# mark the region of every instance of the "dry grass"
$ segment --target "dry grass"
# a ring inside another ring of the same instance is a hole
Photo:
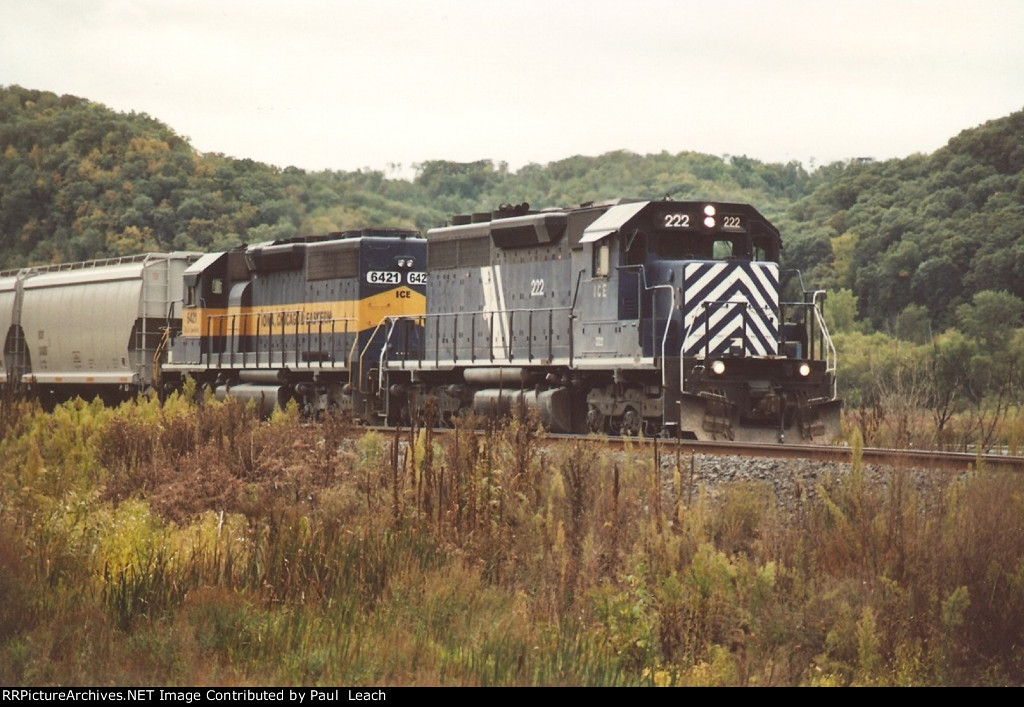
[[[951,483],[940,498],[923,499],[900,473],[884,484],[867,484],[860,468],[825,478],[797,516],[781,512],[767,487],[747,481],[728,484],[712,495],[691,484],[684,459],[665,474],[655,452],[630,450],[620,457],[599,456],[586,444],[551,453],[536,444],[537,423],[521,417],[491,428],[483,439],[462,428],[441,440],[425,430],[364,434],[355,445],[346,442],[346,420],[303,425],[292,410],[264,423],[242,405],[209,401],[197,408],[184,395],[161,406],[148,399],[113,409],[72,402],[50,413],[8,401],[0,412],[0,593],[0,680],[9,685],[84,684],[620,685],[1017,684],[1024,682],[1024,526],[1024,479],[984,472]]]

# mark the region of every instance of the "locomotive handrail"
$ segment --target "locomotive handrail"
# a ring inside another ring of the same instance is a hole
[[[387,343],[390,338],[392,328],[388,329],[387,333],[379,355],[378,370],[378,390],[383,390],[384,384],[384,365],[387,347]],[[391,316],[387,316],[375,326],[370,338],[371,340],[376,334],[380,327],[386,324],[391,320]],[[365,353],[365,351],[360,354],[360,380],[361,382],[362,357]]]
[[[305,325],[305,338],[309,354],[314,350],[314,335],[317,349],[322,353],[324,341],[324,324],[329,325],[330,349],[330,361],[336,361],[337,345],[336,336],[354,334],[351,325],[357,320],[347,317],[338,317],[327,319],[303,320],[303,311],[297,308],[257,312],[236,312],[224,314],[207,315],[207,331],[209,337],[224,337],[224,342],[216,344],[217,351],[211,350],[207,352],[209,362],[213,364],[215,354],[217,367],[224,367],[226,357],[228,367],[244,366],[261,367],[261,353],[259,342],[264,335],[264,322],[267,326],[266,336],[268,341],[266,367],[275,366],[273,343],[276,335],[278,339],[281,365],[287,365],[290,354],[294,366],[298,368],[302,365],[301,327]],[[254,337],[252,352],[241,345],[242,337]],[[318,356],[316,362],[321,369],[324,365],[324,356]],[[280,332],[276,331],[275,323],[280,319]],[[350,360],[345,360],[346,366],[351,369]],[[246,357],[252,353],[251,363]],[[314,362],[310,360],[305,362],[311,366]],[[314,324],[318,330],[314,334]]]
[[[797,277],[801,292],[806,293],[809,292],[804,285],[802,277],[802,273],[799,269],[795,268],[787,268],[785,269],[780,269],[779,273],[781,277],[781,275],[789,273],[795,273]]]
[[[441,363],[441,337],[443,325],[451,322],[450,354],[453,362],[459,361],[461,357],[475,363],[483,354],[491,362],[512,362],[516,360],[515,347],[517,338],[512,329],[517,315],[527,317],[527,336],[525,359],[532,363],[537,356],[533,346],[534,324],[536,315],[547,315],[548,349],[547,353],[549,359],[554,357],[554,321],[557,313],[566,313],[570,315],[567,328],[570,350],[573,337],[571,321],[572,307],[547,307],[542,308],[515,308],[392,316],[386,317],[383,321],[423,321],[425,330],[427,320],[438,322],[431,341],[424,341],[416,360],[422,364],[425,353],[432,347],[435,367]],[[496,317],[503,317],[507,323],[507,335],[504,330],[496,340],[493,331],[486,353],[481,354],[476,347],[477,318],[489,318],[493,322]],[[459,320],[464,317],[469,317],[468,352],[458,346]],[[385,336],[384,345],[389,344],[394,330],[393,326]],[[411,357],[407,356],[400,362],[403,369]],[[381,358],[382,367],[386,358]]]
[[[384,362],[386,359],[388,348],[388,343],[398,323],[397,318],[388,317],[383,321],[388,322],[389,326],[382,345],[380,355],[380,363],[378,367],[378,371],[380,378],[380,382],[378,386],[379,390],[383,389],[384,383]]]
[[[354,372],[356,360],[355,357],[358,346],[358,336],[354,336],[346,359],[346,365],[350,372],[349,380],[351,384],[352,374]],[[358,360],[360,372],[359,379],[361,379],[362,363],[361,355]],[[377,327],[381,326],[379,321]]]
[[[836,373],[837,369],[837,353],[822,312],[822,302],[827,293],[823,290],[807,291],[804,295],[810,295],[810,301],[796,302],[782,302],[779,306],[804,309],[812,311],[814,320],[820,339],[821,352],[817,352],[815,348],[816,339],[812,339],[808,342],[809,346],[808,358],[824,360],[826,364],[826,372]],[[835,379],[832,385],[835,389]],[[837,390],[833,390],[834,395]]]
[[[837,369],[837,353],[821,311],[821,304],[818,297],[825,297],[825,291],[819,290],[805,293],[811,296],[810,301],[798,302],[780,302],[780,309],[787,306],[809,309],[813,312],[814,321],[821,336],[821,360],[825,361],[826,373],[831,373],[832,397],[835,398],[837,393],[837,382],[835,374]],[[694,316],[687,326],[680,349],[680,389],[685,391],[685,364],[684,359],[693,328],[700,317]],[[701,303],[702,308],[742,305],[746,311],[751,305],[744,301],[730,301],[705,301]],[[710,355],[710,336],[705,335],[704,340],[704,355],[705,361]],[[817,357],[812,341],[810,341],[809,351],[805,352],[808,359],[816,361]],[[707,328],[710,323],[710,316],[704,316],[704,324]],[[747,323],[746,312],[743,319],[745,328]],[[748,337],[744,334],[744,354],[746,341]]]
[[[378,389],[383,388],[383,363],[387,348],[387,344],[398,320],[408,318],[410,318],[404,315],[399,317],[390,316],[386,316],[377,323],[367,340],[359,354],[358,363],[358,374],[356,378],[356,382],[360,393],[370,392],[362,388],[363,374],[363,368],[364,360],[370,347],[376,338],[382,326],[390,324],[381,346],[378,369],[379,382]],[[358,339],[353,344],[353,350],[357,344]],[[352,377],[350,374],[350,382]]]
[[[666,372],[666,349],[669,331],[672,319],[672,313],[675,308],[675,291],[671,284],[667,284],[656,285],[649,289],[653,290],[660,289],[668,289],[670,296],[670,302],[669,313],[666,317],[666,323],[662,338],[661,349],[661,366],[662,388],[664,391],[667,387]],[[656,312],[652,302],[652,318],[656,323]]]
[[[386,316],[377,324],[368,340],[372,341],[382,326],[389,325],[380,351],[378,365],[378,390],[383,390],[385,382],[384,372],[388,346],[387,346],[395,327],[399,320],[422,318],[423,315],[402,315],[398,316]],[[360,383],[362,379],[362,359],[366,352],[366,347],[360,355]],[[403,359],[403,368],[405,362]],[[422,355],[420,359],[422,362]]]
[[[384,384],[384,375],[385,363],[387,359],[388,345],[395,329],[400,322],[410,322],[422,321],[426,315],[420,314],[413,315],[388,315],[379,321],[371,333],[359,356],[359,367],[358,384],[362,386],[363,374],[363,363],[370,346],[376,337],[381,328],[387,326],[387,328],[378,358],[378,389],[382,389]],[[419,347],[420,355],[418,359],[421,363],[423,359],[422,351],[425,347]],[[408,356],[402,360],[403,367],[408,360]],[[363,390],[360,386],[360,392],[369,392]]]
[[[669,283],[665,283],[648,286],[646,279],[646,270],[644,264],[617,266],[616,270],[623,270],[638,269],[640,274],[640,281],[645,292],[660,289],[667,289],[670,294],[670,308],[665,320],[665,327],[662,335],[661,350],[661,357],[662,363],[661,367],[662,388],[667,389],[667,375],[665,366],[667,341],[672,319],[672,313],[675,308],[675,288]],[[652,322],[656,324],[657,318],[656,308],[652,299]],[[642,317],[642,304],[638,301],[639,308],[638,315]],[[652,329],[652,344],[654,344],[653,336],[654,332]]]
[[[829,332],[821,310],[821,306],[818,300],[818,295],[825,296],[825,291],[821,290],[816,290],[812,296],[812,308],[815,318],[823,337],[823,345],[827,345],[828,350],[825,356],[826,367],[826,371],[832,373],[832,397],[837,398],[837,362],[838,358],[834,344]]]
[[[578,316],[575,312],[580,286],[582,282],[582,278],[586,271],[585,269],[580,269],[577,274],[577,279],[569,314],[570,329],[569,344],[569,354],[568,361],[571,368],[574,364],[574,353],[573,320]]]
[[[680,391],[685,391],[685,358],[686,346],[692,331],[693,326],[696,325],[697,317],[693,317],[690,322],[686,327],[680,347],[679,355]]]

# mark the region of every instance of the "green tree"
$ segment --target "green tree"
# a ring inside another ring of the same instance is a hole
[[[897,317],[895,329],[896,336],[902,340],[918,344],[926,344],[932,337],[931,318],[926,308],[922,305],[910,304]]]
[[[845,332],[852,332],[857,330],[857,308],[858,304],[856,295],[850,290],[845,288],[829,293],[825,313],[825,320],[829,330],[833,334]]]
[[[968,336],[976,339],[983,348],[989,352],[996,352],[1005,348],[1015,328],[1019,326],[1024,309],[1024,302],[1021,298],[1007,292],[986,290],[976,294],[970,304],[964,304],[957,308],[957,319],[961,330]]]
[[[962,410],[970,392],[972,361],[978,353],[976,344],[955,330],[949,330],[934,338],[928,348],[927,366],[928,394],[926,403],[935,423],[937,441],[943,446],[948,447],[952,443],[947,434],[947,426],[955,413]]]

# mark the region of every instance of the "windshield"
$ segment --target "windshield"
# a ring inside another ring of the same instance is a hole
[[[752,244],[750,238],[744,234],[730,235],[718,234],[711,236],[696,234],[657,235],[652,240],[652,252],[661,258],[672,260],[716,260],[741,259],[759,261],[777,261],[777,255],[772,248],[770,243],[761,239]]]

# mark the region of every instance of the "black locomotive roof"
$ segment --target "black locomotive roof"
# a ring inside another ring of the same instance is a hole
[[[341,232],[337,232],[330,234],[330,238],[358,238],[363,237],[410,238],[422,238],[421,234],[414,230],[394,228],[365,228],[363,229],[348,230]]]
[[[744,233],[752,237],[767,237],[781,247],[781,237],[779,231],[751,205],[741,203],[702,201],[664,201],[631,202],[614,204],[584,230],[580,243],[595,242],[621,230],[666,231],[701,233]]]
[[[298,244],[310,244],[333,240],[352,239],[366,237],[401,238],[422,238],[421,234],[415,230],[396,228],[363,228],[310,236],[303,236],[281,239],[254,244],[250,249],[257,248]]]
[[[491,213],[475,214],[471,217],[456,217],[451,225],[429,230],[426,237],[433,242],[490,236],[497,247],[508,248],[555,243],[562,237],[572,214],[587,212],[599,215],[581,230],[573,233],[573,244],[595,242],[624,229],[646,231],[746,234],[753,238],[767,238],[781,248],[781,237],[778,230],[751,205],[742,203],[706,201],[675,201],[669,200],[649,201],[618,199],[597,203],[591,202],[564,209],[546,209],[542,211],[530,211],[527,204],[515,207],[502,207]]]

